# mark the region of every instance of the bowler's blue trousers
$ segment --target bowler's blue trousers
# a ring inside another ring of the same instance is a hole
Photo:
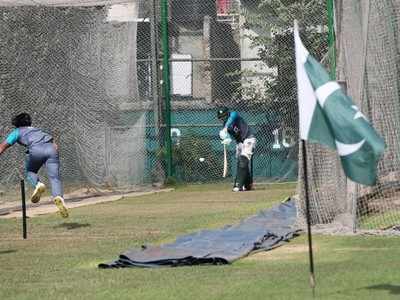
[[[27,155],[26,164],[26,169],[28,181],[34,186],[39,182],[39,177],[37,173],[41,168],[45,163],[49,181],[51,186],[51,192],[53,197],[59,196],[63,197],[63,192],[62,183],[60,177],[60,164],[58,151],[56,149],[54,144],[50,142],[51,143],[46,143],[37,145],[30,147],[29,152]]]

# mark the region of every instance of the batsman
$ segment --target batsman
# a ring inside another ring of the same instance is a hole
[[[236,142],[236,157],[238,161],[236,177],[233,189],[234,192],[245,191],[252,189],[253,180],[250,168],[250,165],[256,144],[256,139],[251,129],[243,118],[235,111],[230,111],[227,107],[218,108],[217,115],[218,119],[222,122],[224,127],[220,130],[219,135],[222,141],[222,144],[227,145],[232,141],[232,137]]]

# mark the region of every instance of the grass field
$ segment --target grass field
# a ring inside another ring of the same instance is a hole
[[[21,220],[11,219],[0,221],[0,299],[205,299],[313,299],[309,284],[307,242],[304,234],[284,246],[268,252],[259,253],[225,266],[205,266],[147,269],[136,268],[112,270],[102,270],[97,268],[98,263],[112,261],[123,251],[146,244],[159,244],[173,241],[177,236],[207,228],[215,228],[234,223],[276,203],[294,193],[295,187],[292,183],[266,186],[247,193],[231,193],[228,186],[204,185],[181,187],[173,192],[157,194],[73,209],[67,222],[54,214],[28,219],[28,240],[21,239]],[[314,240],[316,282],[317,283],[315,299],[400,299],[400,241],[398,237],[381,237],[321,236],[315,235]]]

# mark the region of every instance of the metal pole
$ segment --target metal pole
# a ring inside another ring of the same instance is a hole
[[[160,115],[161,111],[160,106],[159,96],[158,87],[159,89],[158,82],[159,78],[158,77],[158,64],[157,37],[158,33],[156,11],[156,1],[152,0],[151,7],[150,27],[151,43],[151,63],[152,85],[153,111],[154,113],[154,123],[157,140],[159,142]]]
[[[169,60],[169,52],[168,19],[168,0],[161,0],[161,16],[162,38],[163,62],[163,88],[165,100],[165,116],[166,130],[165,139],[166,153],[167,175],[169,177],[173,176],[172,163],[172,152],[171,129],[171,110],[170,103],[171,99],[170,94],[170,83]]]
[[[163,145],[163,140],[165,129],[163,125],[162,106],[162,101],[160,101],[159,86],[159,56],[159,50],[158,39],[159,37],[158,30],[157,9],[156,0],[151,0],[150,32],[151,57],[148,61],[151,65],[151,87],[153,103],[154,130],[157,149],[162,149]],[[160,181],[165,180],[165,171],[162,165],[163,158],[155,154],[156,163],[155,168],[158,170],[162,170],[162,174],[156,174],[158,178],[155,180]]]
[[[330,75],[332,79],[336,79],[336,52],[335,39],[336,41],[335,34],[335,24],[334,17],[335,19],[334,6],[334,0],[327,0],[328,23],[328,49],[330,65]]]
[[[21,191],[22,209],[22,215],[23,233],[23,239],[27,239],[27,231],[26,212],[26,205],[25,192],[25,188],[24,179],[21,179],[20,183]]]
[[[307,157],[305,141],[301,140],[302,145],[303,167],[304,183],[305,193],[306,215],[307,226],[308,240],[309,253],[310,273],[310,285],[313,291],[313,296],[315,296],[315,277],[314,272],[313,249],[312,244],[311,223],[311,219],[310,208],[309,197],[308,182],[307,161]]]

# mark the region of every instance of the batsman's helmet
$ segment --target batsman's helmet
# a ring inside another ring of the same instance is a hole
[[[229,109],[226,107],[222,107],[218,109],[217,114],[217,118],[221,120],[225,123],[226,122],[228,118],[230,113],[229,114]]]
[[[29,114],[27,113],[22,113],[17,115],[12,118],[12,126],[13,124],[16,128],[23,127],[31,126],[31,118]]]

